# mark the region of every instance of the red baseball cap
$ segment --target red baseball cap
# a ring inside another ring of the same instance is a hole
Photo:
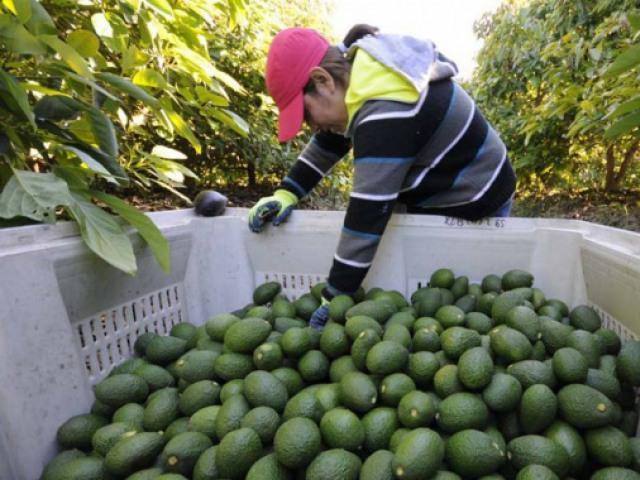
[[[278,133],[278,139],[282,142],[292,139],[298,132],[302,126],[304,118],[304,110],[303,89],[310,79],[310,70],[314,67],[318,66],[329,48],[329,42],[315,30],[306,28],[288,28],[280,32],[274,37],[269,50],[266,67],[266,83],[267,91],[274,100],[279,110]]]

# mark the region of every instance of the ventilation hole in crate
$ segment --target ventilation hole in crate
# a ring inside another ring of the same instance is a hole
[[[113,310],[112,313],[111,322],[113,330],[111,331],[115,332],[118,331],[117,314],[115,310]],[[126,326],[126,322],[127,321],[123,322],[123,326]],[[108,331],[106,328],[105,331],[105,335],[106,335]]]
[[[85,341],[85,339],[83,331],[83,325],[81,324],[80,323],[77,327],[77,337],[79,340],[81,349],[82,348],[84,348],[86,344]]]
[[[105,346],[106,356],[108,360],[108,364],[110,365],[114,363],[114,360],[112,352],[112,344],[106,344]]]
[[[162,329],[163,329],[162,333],[166,333],[167,331],[166,317],[162,317]]]
[[[165,292],[167,300],[167,307],[170,308],[173,304],[171,292],[171,290],[167,289]]]
[[[90,328],[90,333],[92,338],[92,342],[95,343],[97,340],[97,338],[95,334],[95,320],[93,319],[91,319],[89,324]]]
[[[87,370],[88,375],[92,375],[93,370],[91,360],[89,355],[85,355],[84,359],[85,367],[86,372]]]
[[[104,371],[102,357],[101,352],[98,348],[95,353],[99,372],[103,372]]]

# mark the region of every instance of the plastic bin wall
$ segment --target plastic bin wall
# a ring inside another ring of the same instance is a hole
[[[159,269],[151,253],[133,234],[138,260],[138,274],[132,277],[112,268],[87,250],[72,223],[0,230],[0,452],[0,480],[34,480],[56,451],[55,432],[71,416],[88,412],[93,401],[92,386],[106,376],[112,367],[131,355],[136,337],[147,330],[166,334],[176,322],[185,321],[201,324],[214,314],[234,310],[250,302],[255,285],[271,278],[281,282],[291,299],[307,291],[311,285],[324,279],[329,271],[344,216],[339,212],[295,212],[288,224],[254,235],[246,227],[246,209],[229,209],[225,217],[197,218],[189,211],[159,213],[151,215],[172,244],[172,271],[168,276]],[[407,295],[427,281],[432,271],[441,267],[453,268],[458,275],[466,275],[473,281],[480,281],[484,275],[521,267],[535,274],[535,284],[549,295],[573,305],[588,303],[598,308],[610,326],[626,338],[640,334],[640,235],[577,221],[523,219],[492,219],[471,223],[443,217],[397,215],[392,218],[365,284],[399,290]]]

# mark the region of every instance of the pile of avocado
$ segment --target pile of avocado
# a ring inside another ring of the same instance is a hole
[[[502,479],[531,480],[571,479],[614,480],[640,480],[640,438],[634,438],[638,421],[634,388],[640,385],[640,341],[622,341],[614,331],[602,327],[601,317],[592,307],[581,305],[571,309],[559,299],[547,299],[528,272],[514,269],[501,276],[488,275],[477,285],[447,269],[438,269],[408,300],[398,291],[375,288],[333,298],[329,305],[330,320],[321,333],[306,326],[321,300],[322,283],[292,302],[282,293],[280,284],[268,281],[254,290],[253,303],[235,312],[216,315],[199,328],[186,322],[175,325],[167,337],[147,332],[135,340],[136,356],[115,367],[108,377],[95,386],[95,400],[90,413],[71,418],[58,429],[57,440],[62,450],[45,468],[41,480],[211,480],[216,479],[405,480]]]

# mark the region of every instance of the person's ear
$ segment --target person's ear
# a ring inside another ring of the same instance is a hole
[[[325,90],[329,93],[333,93],[336,87],[333,77],[322,67],[314,67],[310,72],[310,78],[314,83],[316,91]]]

